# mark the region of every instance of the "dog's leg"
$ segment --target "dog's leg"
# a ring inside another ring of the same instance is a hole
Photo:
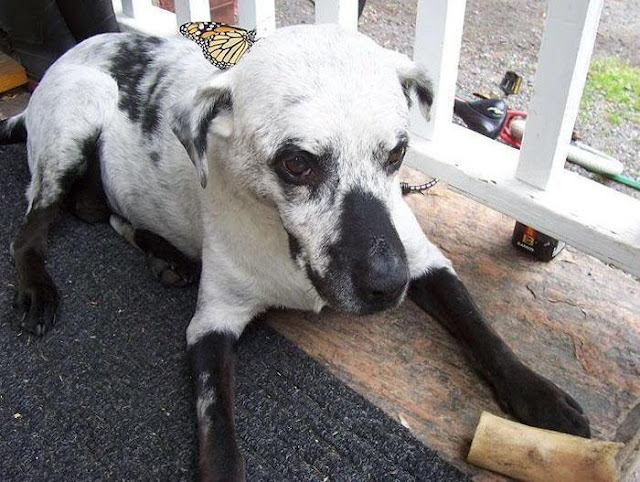
[[[87,67],[58,65],[49,71],[32,97],[26,112],[27,146],[30,169],[32,176],[27,193],[29,205],[25,218],[18,230],[12,249],[18,276],[17,293],[15,300],[20,326],[31,333],[42,335],[53,325],[59,300],[56,288],[45,267],[48,232],[59,211],[77,186],[79,194],[75,201],[88,201],[89,194],[81,179],[98,181],[99,171],[100,137],[104,126],[117,106],[118,98],[117,83],[110,77]],[[80,209],[77,213],[89,220],[96,220],[100,217],[95,209]]]
[[[429,271],[411,282],[409,295],[412,300],[437,320],[462,344],[466,355],[473,365],[490,383],[494,389],[500,403],[526,424],[588,437],[590,432],[588,419],[584,416],[578,403],[551,382],[524,365],[491,327],[472,299],[464,285],[452,269],[447,267],[441,267]]]
[[[200,263],[191,259],[162,237],[145,229],[136,229],[128,222],[121,217],[113,214],[110,219],[110,223],[114,230],[134,246],[146,254],[147,262],[155,278],[165,285],[172,287],[181,287],[189,285],[198,279],[200,272]]]
[[[568,395],[551,382],[524,365],[493,329],[472,299],[468,291],[451,266],[451,262],[426,237],[406,202],[397,203],[394,213],[394,221],[406,250],[410,268],[411,279],[408,295],[414,302],[442,324],[461,344],[467,357],[475,369],[489,381],[500,403],[524,423],[536,426],[583,436],[590,436],[589,423],[578,404]]]
[[[74,215],[83,221],[92,224],[108,220],[111,213],[103,187],[100,170],[99,149],[99,142],[85,144],[83,155],[86,160],[87,166],[85,174],[78,178],[71,187],[70,191],[65,200],[65,208]]]
[[[59,143],[59,152],[43,151],[31,148],[29,152],[30,158],[35,156],[33,176],[28,189],[29,208],[12,245],[18,281],[14,306],[18,311],[19,327],[36,335],[41,336],[54,325],[59,298],[55,285],[45,267],[48,233],[67,197],[76,183],[85,176],[89,163],[87,152],[96,153],[99,135],[95,131],[82,140],[68,139],[66,143]]]
[[[196,385],[198,429],[200,481],[241,481],[245,479],[244,459],[238,448],[235,436],[234,411],[234,386],[236,355],[234,346],[237,339],[234,335],[217,332],[211,332],[189,347],[189,356]]]
[[[13,306],[18,310],[18,327],[40,337],[53,326],[59,302],[58,292],[52,280],[45,267],[45,259],[47,247],[47,235],[59,212],[60,204],[55,202],[45,206],[40,206],[30,209],[20,227],[11,248],[15,262],[18,284]]]
[[[200,271],[200,264],[190,259],[162,237],[155,234],[150,231],[137,229],[134,233],[134,243],[141,249],[147,253],[147,261],[150,268],[155,277],[165,285],[178,287],[190,285],[198,278]]]
[[[207,264],[203,262],[203,272],[199,291],[198,309],[190,323],[187,332],[188,351],[195,383],[198,424],[199,458],[200,481],[245,481],[244,459],[240,451],[236,440],[234,418],[234,394],[236,357],[235,344],[247,324],[260,311],[247,306],[248,302],[224,291],[224,287],[219,284],[214,285],[214,280],[206,270]]]

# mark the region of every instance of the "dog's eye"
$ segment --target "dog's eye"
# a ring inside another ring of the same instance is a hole
[[[392,174],[396,172],[400,167],[402,163],[407,150],[406,146],[401,146],[393,149],[390,153],[387,161],[385,165],[385,169],[388,174]]]
[[[288,174],[294,178],[298,179],[302,179],[307,177],[312,174],[312,169],[309,161],[304,155],[300,154],[296,154],[283,159],[282,164]]]
[[[319,164],[317,156],[294,145],[283,148],[276,154],[273,165],[274,169],[281,180],[287,183],[301,186],[312,185],[321,182],[322,167]]]

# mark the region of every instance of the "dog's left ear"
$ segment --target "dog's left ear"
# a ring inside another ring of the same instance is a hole
[[[434,94],[431,80],[428,77],[426,70],[414,62],[405,55],[390,51],[391,58],[395,65],[401,85],[409,106],[413,105],[412,104],[411,94],[413,93],[418,100],[420,109],[425,118],[429,121],[430,115],[430,110],[433,103]]]
[[[194,94],[187,95],[173,107],[172,130],[184,147],[197,170],[202,187],[206,188],[208,177],[208,170],[207,147],[209,134],[213,133],[220,137],[229,137],[233,129],[232,110],[233,106],[230,71],[217,75],[214,79],[198,89]]]

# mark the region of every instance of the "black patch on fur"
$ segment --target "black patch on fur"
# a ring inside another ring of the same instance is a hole
[[[418,278],[411,281],[408,293],[411,299],[446,328],[462,346],[463,353],[475,369],[490,382],[502,407],[509,411],[525,424],[586,437],[590,436],[589,420],[582,414],[582,409],[571,397],[561,391],[550,382],[525,366],[492,328],[472,298],[461,280],[450,269],[440,268],[429,271]],[[523,397],[526,391],[529,395]]]
[[[188,112],[184,111],[176,111],[174,113],[174,118],[171,125],[173,132],[187,151],[190,157],[194,156],[193,147],[193,141],[189,119]]]
[[[295,262],[302,252],[301,246],[297,238],[291,234],[288,230],[285,229],[288,235],[289,247],[290,255],[293,261]]]
[[[139,122],[148,106],[144,104],[147,99],[141,86],[149,71],[147,67],[155,61],[157,48],[166,41],[156,37],[148,37],[140,35],[131,35],[128,40],[120,42],[116,53],[111,60],[110,72],[117,82],[119,90],[119,109],[125,111],[132,122]],[[156,116],[150,115],[146,121],[146,127],[150,129],[157,120],[157,111]]]
[[[337,242],[326,249],[330,260],[324,279],[308,268],[308,275],[321,295],[331,304],[340,304],[340,297],[335,293],[335,289],[343,289],[347,286],[353,288],[353,293],[346,294],[353,300],[353,305],[358,307],[358,314],[372,313],[395,306],[408,284],[409,272],[404,247],[392,222],[389,212],[382,202],[370,193],[355,189],[348,193],[343,200],[340,221],[340,236]]]
[[[89,163],[97,158],[97,145],[99,134],[94,134],[79,142],[79,159],[69,165],[68,169],[63,172],[59,181],[60,187],[64,194],[69,192],[72,186],[86,171]]]
[[[24,118],[19,118],[18,120],[14,120],[14,118],[0,120],[0,144],[4,144],[25,143],[27,139],[27,130],[24,122]]]
[[[63,197],[66,198],[76,181],[82,177],[86,173],[87,165],[83,154],[82,160],[84,161],[75,163],[67,167],[65,171],[63,171],[60,177],[53,182],[57,181],[59,187],[63,194]],[[43,186],[47,185],[49,181],[48,179],[42,179]]]
[[[153,133],[159,125],[162,100],[166,94],[167,90],[167,86],[163,82],[168,72],[168,67],[164,66],[157,70],[154,80],[146,92],[146,98],[145,107],[143,112],[142,125],[142,130],[144,134],[149,135]]]
[[[209,106],[199,121],[194,138],[194,145],[196,152],[199,156],[204,156],[207,148],[207,137],[210,124],[213,119],[223,110],[231,110],[233,103],[230,93],[227,92],[220,95],[216,98],[214,103]]]
[[[409,137],[407,133],[403,131],[398,134],[397,138],[397,142],[396,146],[393,147],[395,148],[399,148],[404,147],[404,148],[408,147],[409,143]]]
[[[294,138],[284,141],[275,154],[271,163],[278,176],[278,181],[283,188],[286,196],[290,199],[300,198],[301,188],[305,188],[310,200],[318,199],[325,194],[329,194],[328,202],[333,204],[338,181],[336,159],[334,151],[329,147],[322,148],[318,154],[305,151],[300,145],[300,141]],[[289,157],[293,157],[299,154],[308,159],[313,170],[313,174],[304,180],[299,180],[290,176],[283,165],[283,161]]]
[[[153,164],[157,166],[160,162],[160,155],[156,152],[154,151],[150,153],[150,158]]]
[[[433,90],[431,82],[423,72],[420,72],[412,77],[406,78],[401,80],[401,85],[409,107],[412,105],[411,93],[412,89],[420,103],[428,108],[432,107],[433,99]]]
[[[430,83],[428,87],[421,84],[416,84],[415,90],[419,100],[421,104],[431,107],[433,102],[433,93],[431,90]]]
[[[396,137],[396,143],[394,146],[390,146],[385,142],[380,142],[377,147],[373,151],[373,158],[375,159],[383,165],[384,165],[388,162],[390,153],[393,151],[399,150],[403,148],[407,148],[409,144],[409,139],[408,134],[404,131],[400,131]]]
[[[332,292],[330,283],[336,279],[330,275],[323,277],[317,272],[308,264],[306,264],[305,268],[307,276],[323,299],[331,304],[335,304],[335,296]],[[337,305],[336,308],[340,308]]]
[[[200,262],[191,259],[162,237],[150,231],[142,229],[137,229],[134,233],[134,243],[142,250],[167,263],[171,270],[184,281],[183,285],[188,284],[198,278],[201,268]]]
[[[403,93],[406,99],[409,108],[413,107],[413,101],[411,97],[411,90],[410,86],[408,82],[402,82],[401,84],[403,91]]]
[[[430,271],[411,281],[408,293],[410,299],[444,326],[462,345],[473,366],[486,375],[493,384],[500,380],[492,377],[490,368],[494,363],[505,364],[514,363],[514,355],[491,328],[459,278],[447,268],[438,268]]]
[[[102,142],[98,134],[95,137],[88,139],[84,142],[82,151],[84,158],[85,169],[84,173],[73,182],[66,200],[67,209],[73,214],[87,223],[95,223],[108,220],[111,213],[102,182],[102,175],[100,167],[100,155],[102,148]]]
[[[103,186],[101,175],[100,156],[102,143],[99,133],[84,140],[81,145],[81,161],[73,165],[78,166],[64,173],[64,188],[67,193],[65,199],[65,207],[73,214],[85,222],[92,223],[108,220],[111,213]]]
[[[237,446],[233,416],[236,354],[235,343],[236,337],[229,334],[212,332],[204,336],[187,350],[196,384],[196,399],[213,394],[214,399],[204,412],[205,420],[200,419],[198,432],[199,440],[199,467],[201,480],[244,480],[244,460]],[[203,424],[209,425],[209,429],[205,431]]]

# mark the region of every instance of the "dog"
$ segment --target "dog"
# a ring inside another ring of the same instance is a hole
[[[427,117],[434,93],[426,72],[404,55],[384,49],[365,36],[328,25],[284,27],[256,43],[235,66],[222,72],[207,62],[196,44],[183,39],[163,39],[132,34],[103,34],[87,40],[66,53],[48,70],[23,113],[0,123],[1,142],[27,142],[31,181],[27,190],[28,208],[11,247],[17,272],[16,321],[23,330],[42,337],[55,322],[59,295],[45,267],[47,233],[63,207],[87,222],[109,220],[117,232],[146,253],[152,271],[164,284],[185,285],[199,278],[198,305],[185,335],[196,387],[200,478],[204,480],[245,480],[244,460],[236,442],[233,417],[235,344],[248,322],[271,306],[318,311],[326,306],[359,316],[395,307],[407,296],[442,324],[460,343],[471,363],[492,387],[499,402],[523,423],[589,437],[589,423],[578,403],[551,382],[526,367],[490,327],[447,258],[426,237],[402,196],[397,174],[409,144],[408,111],[415,101]]]

